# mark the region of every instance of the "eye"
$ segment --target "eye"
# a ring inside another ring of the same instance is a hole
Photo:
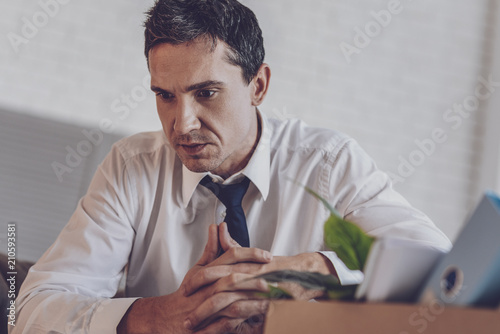
[[[216,92],[212,90],[201,90],[197,92],[197,97],[205,98],[209,98],[213,96]]]
[[[173,99],[173,94],[166,92],[160,92],[156,93],[156,96],[159,96],[162,100],[166,100],[167,101]]]

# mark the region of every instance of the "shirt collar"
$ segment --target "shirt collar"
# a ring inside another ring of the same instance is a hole
[[[258,110],[257,112],[261,125],[261,133],[259,141],[255,150],[246,167],[241,171],[225,180],[224,183],[231,183],[238,180],[238,175],[242,174],[249,178],[259,191],[264,200],[266,200],[269,192],[270,176],[270,152],[271,130],[269,127],[266,117]],[[209,172],[201,173],[196,173],[189,170],[183,164],[182,169],[182,176],[183,180],[182,185],[182,194],[184,207],[187,207],[195,190],[202,178],[208,174],[213,175]]]

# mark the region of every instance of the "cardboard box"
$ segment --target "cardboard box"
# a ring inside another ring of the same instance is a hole
[[[500,333],[500,311],[492,309],[478,309],[451,307],[437,303],[426,305],[342,302],[272,301],[266,319],[264,334],[302,334],[306,333],[321,334],[366,334],[422,334],[493,334]]]

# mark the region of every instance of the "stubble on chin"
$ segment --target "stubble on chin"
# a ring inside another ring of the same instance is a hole
[[[219,157],[217,153],[208,152],[208,156],[193,156],[186,157],[182,156],[177,151],[177,155],[185,167],[191,171],[197,173],[201,173],[208,172],[212,171],[216,169],[221,165],[223,161]]]

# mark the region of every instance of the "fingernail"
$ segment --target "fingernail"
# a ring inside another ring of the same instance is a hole
[[[266,251],[264,253],[264,258],[269,261],[271,261],[273,257],[271,253]]]
[[[191,329],[191,325],[192,325],[190,320],[188,318],[186,321],[185,319],[184,326],[186,329]]]

